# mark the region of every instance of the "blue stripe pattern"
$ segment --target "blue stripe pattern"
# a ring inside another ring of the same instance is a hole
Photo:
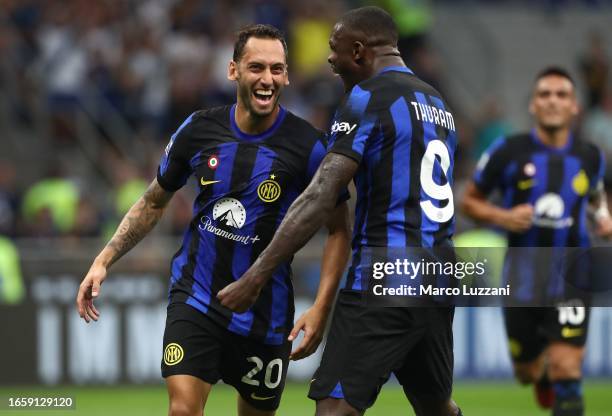
[[[396,133],[393,152],[392,187],[389,209],[387,215],[387,234],[388,246],[397,247],[405,246],[406,242],[405,223],[405,203],[407,200],[410,187],[410,157],[412,133],[411,115],[405,99],[401,97],[391,105],[390,110]]]
[[[506,142],[506,138],[502,136],[502,137],[497,138],[481,156],[481,161],[483,157],[484,158],[488,158],[490,162],[491,156]],[[474,182],[478,185],[482,185],[482,176],[485,169],[488,163],[488,162],[482,166],[478,165],[477,164],[477,168],[474,173],[473,178]]]
[[[433,247],[434,243],[434,234],[439,228],[439,224],[429,219],[423,210],[421,213],[421,247]],[[423,130],[424,149],[426,149],[429,143],[437,138],[436,133],[435,125],[431,122],[421,119]],[[439,206],[439,201],[432,198],[425,193],[421,187],[420,195],[421,195],[420,201],[430,200],[434,205]],[[429,104],[426,99],[425,95],[423,93],[415,92],[415,96],[419,104],[426,105],[429,109]],[[440,176],[439,163],[434,163],[434,179],[439,185],[440,181]]]
[[[256,191],[247,193],[243,193],[241,197],[241,201],[245,207],[252,207],[247,214],[246,222],[239,232],[242,235],[249,235],[254,236],[256,223],[260,217],[265,207],[263,203],[258,203],[258,196]],[[262,182],[270,178],[273,161],[278,157],[273,151],[265,147],[259,147],[250,181],[252,183]],[[236,242],[234,248],[232,267],[232,272],[233,276],[241,276],[248,268],[251,263],[251,255],[253,244],[245,244]],[[249,310],[241,314],[233,313],[231,322],[228,329],[239,334],[246,336],[249,332],[253,323],[253,311]]]
[[[172,151],[172,147],[179,133],[191,122],[193,118],[196,113],[194,112],[182,123],[176,131],[171,137],[170,142],[167,148],[169,150],[163,154],[162,159],[160,163],[160,174],[163,176],[167,170],[169,163],[169,155]]]
[[[194,272],[194,282],[192,286],[192,295],[188,298],[187,303],[206,313],[210,304],[211,294],[212,276],[216,260],[216,236],[211,233],[198,230],[200,234],[200,242],[195,260],[196,262]],[[221,181],[213,184],[213,193],[216,195],[223,195],[229,192],[231,181],[234,162],[238,148],[238,144],[234,142],[220,146],[218,156],[219,162],[215,171],[214,180]]]

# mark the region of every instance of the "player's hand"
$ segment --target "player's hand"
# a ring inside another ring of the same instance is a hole
[[[100,293],[102,283],[105,279],[107,275],[107,270],[104,266],[94,262],[79,287],[76,302],[79,315],[88,323],[92,320],[97,321],[100,315],[100,314],[93,304],[94,299],[98,297]]]
[[[296,339],[300,331],[304,331],[304,337],[298,347],[290,353],[290,360],[299,360],[308,357],[316,351],[322,339],[328,314],[324,309],[313,306],[305,311],[296,322],[288,338],[289,341]]]
[[[501,226],[511,232],[520,233],[527,231],[532,226],[534,213],[533,205],[527,204],[520,204],[506,211],[506,214],[502,221]]]
[[[237,313],[241,313],[245,312],[254,304],[258,297],[261,290],[260,286],[250,279],[245,274],[239,279],[230,284],[217,293],[217,297],[220,301],[222,305]]]
[[[603,217],[596,220],[596,226],[595,233],[600,237],[608,239],[612,238],[612,217]]]

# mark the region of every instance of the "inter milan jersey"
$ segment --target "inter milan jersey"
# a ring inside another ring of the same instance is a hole
[[[604,162],[601,153],[594,145],[577,140],[571,135],[564,148],[554,148],[544,144],[534,130],[529,133],[498,139],[483,155],[478,164],[474,179],[476,186],[486,196],[495,188],[501,190],[503,198],[503,207],[508,208],[525,203],[531,204],[534,208],[533,226],[524,233],[508,233],[508,245],[512,247],[587,247],[589,243],[586,220],[586,211],[588,199],[596,190],[603,178]]]
[[[305,121],[281,108],[278,118],[268,130],[258,135],[249,135],[240,131],[235,121],[235,105],[195,112],[186,120],[172,137],[161,160],[157,176],[158,183],[167,191],[175,191],[182,187],[191,175],[195,178],[199,192],[193,206],[193,218],[184,236],[182,246],[172,260],[169,296],[170,303],[186,303],[196,308],[233,332],[260,340],[268,344],[281,344],[292,327],[294,309],[290,262],[280,265],[251,309],[243,314],[233,313],[217,301],[216,294],[243,274],[268,244],[292,202],[305,189],[325,154],[325,146],[320,133]]]
[[[558,300],[568,299],[571,287],[587,287],[590,275],[588,258],[583,256],[578,260],[572,257],[580,251],[562,249],[566,247],[586,247],[590,246],[586,212],[589,197],[601,186],[604,169],[602,154],[594,145],[578,140],[571,136],[564,148],[555,148],[544,144],[534,130],[529,133],[499,139],[482,155],[473,178],[477,188],[487,196],[495,187],[502,192],[503,207],[508,209],[520,204],[531,204],[535,210],[532,226],[524,233],[508,232],[508,243],[509,247],[541,247],[535,250],[513,249],[508,251],[504,267],[504,284],[511,283],[513,298],[536,305],[554,304]]]
[[[454,210],[452,188],[452,175],[457,138],[454,118],[443,98],[436,90],[415,76],[407,67],[388,67],[375,76],[358,84],[347,94],[333,121],[329,143],[329,151],[350,157],[360,164],[354,179],[357,192],[355,223],[353,235],[353,262],[349,272],[346,289],[363,290],[362,275],[370,262],[365,257],[372,247],[433,247],[450,245],[454,226]]]

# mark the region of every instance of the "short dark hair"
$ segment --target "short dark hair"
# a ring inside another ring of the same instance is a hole
[[[236,63],[242,58],[245,46],[248,40],[252,37],[263,39],[276,39],[280,41],[283,47],[285,55],[285,59],[287,60],[288,52],[287,44],[283,34],[280,30],[269,24],[255,24],[244,27],[236,35],[236,41],[234,45],[233,59]]]
[[[550,66],[545,68],[536,75],[535,81],[536,83],[541,79],[548,76],[559,76],[565,78],[570,81],[575,88],[575,82],[573,78],[569,72],[563,68],[558,66]]]
[[[338,22],[348,29],[353,32],[360,32],[364,34],[366,38],[364,40],[367,46],[371,46],[386,45],[397,46],[398,38],[398,29],[391,15],[381,8],[374,6],[367,6],[351,10],[343,15]]]

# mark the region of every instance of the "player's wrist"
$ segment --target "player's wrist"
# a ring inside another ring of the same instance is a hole
[[[96,267],[101,267],[107,270],[110,265],[111,259],[101,254],[102,255],[100,255],[94,259],[93,266]]]

